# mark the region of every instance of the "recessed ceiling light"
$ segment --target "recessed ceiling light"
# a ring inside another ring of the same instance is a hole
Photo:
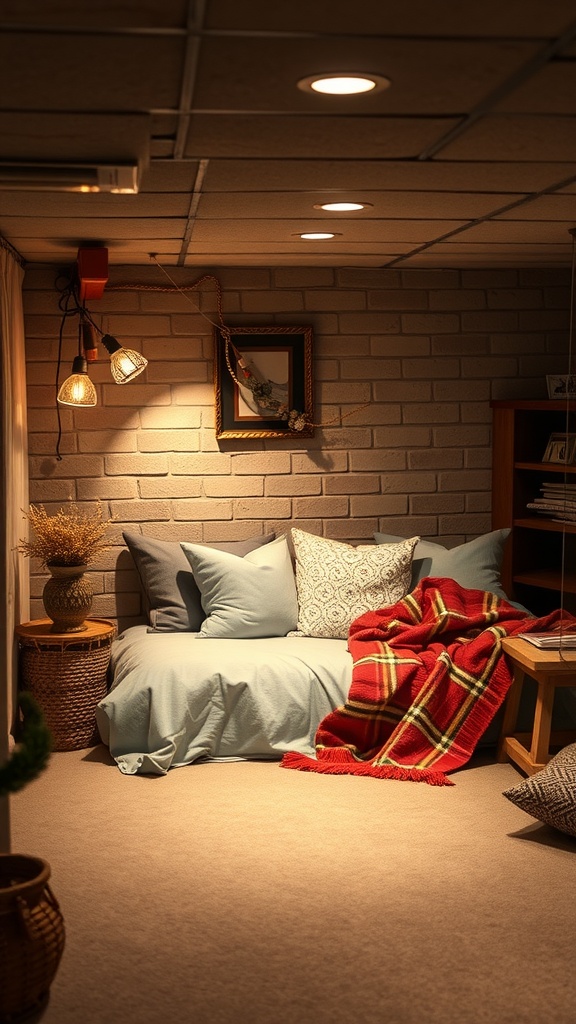
[[[373,204],[350,202],[334,202],[336,203],[315,204],[313,208],[316,209],[321,209],[330,212],[348,212],[361,210],[372,205]]]
[[[381,75],[358,73],[340,73],[325,75],[312,75],[300,80],[297,84],[300,89],[330,95],[354,95],[363,93],[379,91],[388,88],[391,84],[390,80]]]
[[[302,239],[309,240],[322,240],[331,239],[335,237],[336,233],[326,232],[309,232],[305,233],[302,233],[298,236]]]

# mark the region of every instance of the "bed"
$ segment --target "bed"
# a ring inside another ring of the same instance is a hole
[[[238,545],[208,546],[186,542],[166,542],[127,532],[123,534],[140,576],[147,609],[147,623],[127,628],[112,644],[110,691],[97,708],[98,731],[123,774],[157,774],[201,760],[226,758],[281,759],[289,753],[313,756],[319,722],[345,702],[350,689],[353,668],[347,640],[351,623],[368,611],[390,608],[428,576],[454,578],[461,587],[480,589],[504,597],[498,574],[508,530],[499,530],[450,550],[430,542],[377,534],[375,544],[357,547],[292,529],[290,546],[286,537],[262,536]]]

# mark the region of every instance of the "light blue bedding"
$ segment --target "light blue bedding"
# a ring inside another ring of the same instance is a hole
[[[149,633],[146,626],[134,626],[124,631],[112,645],[113,687],[96,709],[99,732],[123,774],[164,774],[170,769],[202,759],[221,758],[278,759],[288,750],[314,754],[314,735],[321,718],[345,701],[351,683],[352,661],[345,640],[292,637],[241,640],[198,638],[189,633]]]

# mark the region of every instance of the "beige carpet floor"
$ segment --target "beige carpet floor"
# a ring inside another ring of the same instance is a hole
[[[414,783],[316,775],[280,769],[277,763],[213,763],[172,770],[165,778],[124,777],[100,746],[93,750],[54,754],[46,772],[11,800],[13,851],[39,855],[51,862],[53,887],[66,918],[66,948],[42,1024],[293,1024],[573,1024],[576,1020],[576,841],[534,821],[502,796],[502,790],[522,778],[511,764],[494,764],[486,753],[452,777],[456,786],[439,788]]]

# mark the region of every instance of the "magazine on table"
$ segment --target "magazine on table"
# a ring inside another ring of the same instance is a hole
[[[576,632],[561,634],[563,633],[554,633],[536,632],[534,633],[522,633],[516,634],[517,638],[525,640],[529,642],[540,649],[557,650],[563,648],[570,648],[576,650]]]

